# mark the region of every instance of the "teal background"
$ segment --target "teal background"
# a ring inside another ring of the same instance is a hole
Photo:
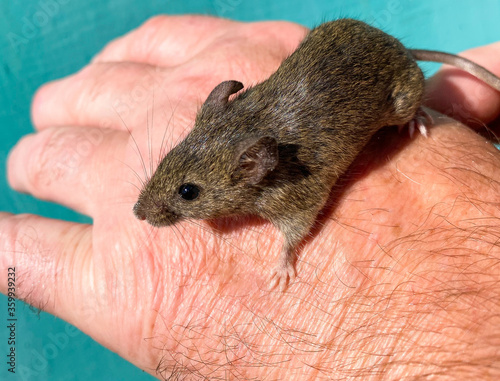
[[[16,213],[26,212],[87,223],[91,220],[59,206],[36,200],[28,195],[21,195],[11,190],[6,182],[5,167],[8,152],[21,136],[32,131],[29,113],[30,101],[36,88],[45,82],[73,73],[84,65],[110,40],[127,32],[155,14],[178,14],[191,13],[217,15],[244,21],[275,19],[294,21],[310,27],[326,20],[342,17],[355,17],[369,22],[400,38],[408,47],[437,49],[454,52],[500,40],[500,2],[496,0],[405,0],[302,1],[296,0],[273,1],[267,0],[153,0],[147,1],[121,0],[0,0],[0,210]],[[17,347],[17,372],[14,376],[7,372],[6,358],[8,329],[0,328],[0,380],[149,380],[153,378],[99,345],[90,338],[59,319],[18,302]],[[6,322],[7,300],[3,294],[0,298],[0,327]],[[435,70],[436,66],[425,65],[424,69],[428,74]]]

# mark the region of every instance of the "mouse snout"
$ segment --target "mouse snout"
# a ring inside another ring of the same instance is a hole
[[[133,212],[136,218],[142,221],[146,220],[150,225],[157,227],[166,226],[174,224],[179,218],[176,213],[170,210],[169,206],[162,202],[157,200],[156,201],[146,197],[146,198],[141,197],[135,204],[133,208]]]
[[[133,208],[134,216],[135,214],[136,218],[142,221],[146,219],[146,214],[144,210],[140,201],[139,201],[137,202],[136,202]]]

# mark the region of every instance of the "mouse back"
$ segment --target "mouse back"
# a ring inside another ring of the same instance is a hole
[[[359,134],[368,127],[377,129],[385,125],[405,124],[413,117],[422,100],[424,88],[424,77],[416,62],[406,48],[395,38],[378,29],[358,20],[342,19],[322,24],[311,31],[293,54],[285,60],[276,73],[271,76],[267,84],[269,88],[275,88],[296,99],[298,87],[302,92],[301,99],[309,108],[312,115],[324,115],[330,109],[335,115],[324,121],[328,124],[335,125],[351,124],[359,126]]]
[[[421,101],[423,90],[423,76],[415,61],[399,41],[383,32],[360,21],[346,19],[325,23],[312,30],[299,46],[266,81],[242,91],[243,85],[236,81],[225,81],[214,88],[198,112],[193,129],[184,140],[167,154],[150,180],[143,189],[134,208],[136,216],[156,226],[170,225],[184,218],[208,219],[231,215],[255,214],[277,221],[283,216],[283,203],[287,203],[289,214],[305,213],[314,214],[324,201],[332,185],[347,168],[375,132],[385,125],[405,123],[412,119]],[[239,92],[231,101],[228,97]]]

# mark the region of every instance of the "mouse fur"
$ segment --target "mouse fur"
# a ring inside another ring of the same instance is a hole
[[[258,215],[272,222],[283,234],[284,242],[279,261],[274,271],[274,284],[283,289],[294,276],[297,246],[309,232],[337,180],[347,169],[376,131],[387,125],[405,125],[414,118],[421,105],[424,92],[424,77],[412,54],[395,38],[363,22],[351,19],[342,19],[323,24],[312,30],[298,47],[267,80],[243,91],[239,81],[225,81],[214,88],[198,112],[194,127],[184,140],[167,154],[141,192],[134,209],[135,216],[155,226],[168,226],[185,219],[208,219],[236,215]],[[229,96],[238,92],[232,101]]]

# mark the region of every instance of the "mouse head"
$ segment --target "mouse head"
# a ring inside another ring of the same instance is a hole
[[[134,207],[134,212],[137,218],[148,221],[152,226],[167,226],[185,218],[208,219],[237,214],[254,213],[256,208],[255,204],[262,191],[266,178],[278,165],[278,148],[276,140],[272,137],[249,133],[239,125],[237,117],[229,111],[228,98],[243,87],[241,83],[234,81],[227,81],[220,84],[212,91],[197,116],[195,126],[188,136],[168,153],[159,165],[156,171],[142,190],[138,200]]]

